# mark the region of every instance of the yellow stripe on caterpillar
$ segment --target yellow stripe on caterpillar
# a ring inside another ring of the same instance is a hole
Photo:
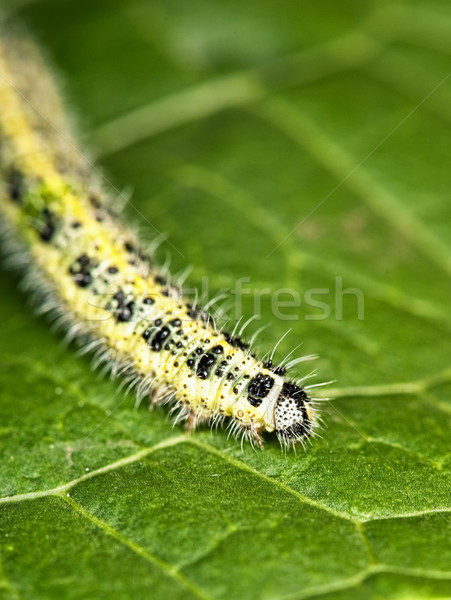
[[[95,364],[106,363],[113,373],[129,379],[131,387],[136,387],[139,400],[148,395],[157,403],[171,402],[176,421],[185,420],[191,428],[202,422],[216,424],[228,419],[231,432],[261,446],[263,431],[275,432],[284,447],[307,440],[315,431],[317,413],[304,389],[286,378],[285,368],[260,361],[240,337],[217,330],[212,318],[185,299],[179,289],[167,280],[141,246],[135,234],[119,217],[110,198],[86,161],[76,152],[57,94],[42,60],[28,40],[3,35],[0,47],[0,125],[2,189],[0,207],[7,228],[13,231],[12,240],[19,264],[28,263],[26,278],[30,288],[41,290],[43,298],[41,312],[56,312],[71,338],[81,339],[87,350],[94,350]],[[47,87],[34,90],[30,78],[24,76],[24,69],[44,78]]]

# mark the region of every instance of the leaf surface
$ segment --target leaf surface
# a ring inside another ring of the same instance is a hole
[[[246,290],[230,316],[260,317],[248,327],[249,335],[266,323],[259,344],[263,355],[291,328],[276,350],[279,360],[301,342],[300,353],[321,355],[314,365],[318,381],[336,381],[317,395],[335,398],[322,406],[325,429],[310,449],[284,455],[275,441],[268,440],[263,453],[241,445],[222,431],[201,430],[191,435],[172,425],[163,409],[151,412],[90,370],[90,360],[61,345],[45,320],[35,317],[12,274],[2,270],[0,365],[0,466],[1,598],[173,598],[295,600],[310,599],[443,598],[451,596],[450,537],[451,316],[451,201],[450,140],[451,126],[451,9],[445,0],[390,3],[351,0],[228,2],[213,3],[202,0],[63,2],[38,0],[3,3],[3,11],[23,20],[38,39],[63,80],[66,99],[76,110],[83,143],[94,150],[109,182],[122,189],[128,183],[135,189],[124,215],[138,224],[145,238],[155,238],[155,228],[169,237],[159,250],[162,261],[170,253],[172,273],[193,265],[188,282],[210,298],[222,290]],[[301,307],[276,304],[290,298],[288,289],[300,295]],[[320,320],[324,309],[311,301],[324,302],[330,317]],[[363,315],[357,311],[359,294],[364,298]],[[299,377],[311,370],[301,362]]]

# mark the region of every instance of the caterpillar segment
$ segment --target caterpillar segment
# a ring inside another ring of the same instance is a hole
[[[304,442],[314,434],[318,419],[316,409],[304,389],[288,378],[284,368],[258,359],[249,345],[238,336],[217,329],[213,318],[187,300],[154,263],[153,256],[145,251],[134,231],[123,222],[100,176],[77,150],[57,91],[43,59],[28,40],[2,35],[0,46],[0,158],[1,179],[0,208],[5,242],[10,261],[25,270],[25,288],[39,296],[39,311],[52,314],[57,325],[65,330],[68,338],[80,340],[86,352],[93,352],[95,366],[102,365],[115,376],[121,376],[126,386],[136,389],[137,402],[149,396],[154,404],[170,404],[176,422],[185,421],[191,429],[202,423],[218,426],[227,421],[230,433],[262,447],[264,432],[274,432],[284,448]]]

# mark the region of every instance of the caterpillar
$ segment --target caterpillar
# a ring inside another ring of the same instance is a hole
[[[184,421],[190,430],[205,422],[213,426],[227,422],[229,432],[263,448],[263,432],[274,432],[284,449],[306,443],[316,432],[318,414],[313,401],[299,384],[287,377],[286,366],[259,359],[253,352],[251,345],[234,332],[230,334],[218,328],[210,314],[184,297],[180,288],[154,264],[154,255],[145,250],[133,228],[125,224],[99,174],[78,151],[55,83],[42,56],[27,36],[3,30],[0,45],[0,201],[4,246],[11,262],[24,271],[24,287],[39,298],[38,312],[52,314],[56,324],[65,329],[67,338],[81,342],[85,350],[93,353],[94,366],[103,365],[115,376],[122,376],[136,392],[138,401],[148,396],[152,404],[169,404],[177,422]]]

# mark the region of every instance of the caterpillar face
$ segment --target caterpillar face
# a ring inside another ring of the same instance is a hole
[[[214,426],[227,422],[229,432],[262,447],[264,432],[275,432],[285,449],[303,441],[313,433],[318,418],[304,389],[285,380],[286,370],[298,360],[273,368],[271,359],[263,362],[252,350],[252,344],[242,340],[236,326],[231,334],[217,328],[213,317],[187,299],[177,285],[170,283],[170,276],[159,269],[134,232],[121,218],[108,191],[90,170],[92,166],[84,161],[72,141],[57,96],[46,75],[44,87],[36,87],[21,69],[23,63],[32,64],[36,58],[33,50],[26,51],[19,40],[8,43],[0,34],[0,142],[0,186],[7,192],[0,195],[0,208],[14,247],[12,257],[18,266],[27,268],[26,286],[44,300],[39,312],[56,313],[56,322],[67,328],[67,339],[79,339],[86,350],[94,350],[94,366],[104,364],[114,377],[121,374],[129,384],[128,389],[136,388],[138,403],[147,396],[153,405],[169,403],[176,422],[186,421],[189,430],[204,422]],[[30,108],[47,96],[50,107],[44,113],[61,116],[55,127]],[[35,71],[45,73],[45,65],[39,58]]]
[[[308,397],[306,393],[301,387],[289,382],[285,382],[277,399],[274,412],[275,428],[276,434],[283,445],[289,445],[296,441],[301,441],[310,435],[314,424],[313,411]]]

